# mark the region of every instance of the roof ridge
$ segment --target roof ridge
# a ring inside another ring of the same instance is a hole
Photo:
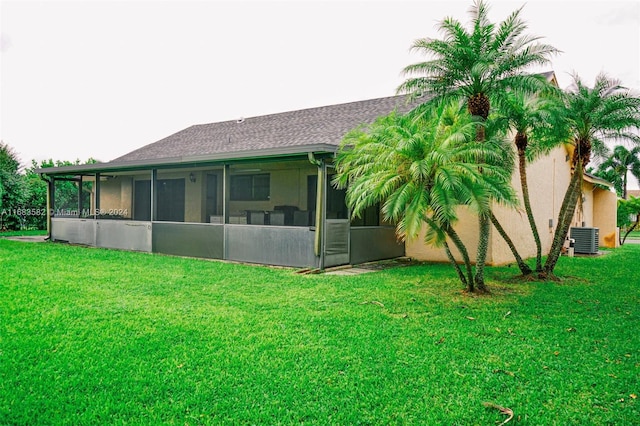
[[[203,123],[194,124],[183,130],[193,127],[208,126],[208,125],[228,123],[242,124],[237,122],[242,119],[242,121],[259,118],[266,118],[295,113],[299,113],[337,107],[340,106],[347,106],[355,104],[378,101],[386,99],[390,100],[393,99],[397,99],[409,96],[405,94],[400,95],[387,96],[365,99],[356,101],[344,102],[319,106],[300,109],[293,109],[277,112],[246,117],[242,116],[236,119],[232,119]]]

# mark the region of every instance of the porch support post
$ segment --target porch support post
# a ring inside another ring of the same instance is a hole
[[[316,196],[316,211],[315,226],[314,249],[315,255],[320,257],[320,262],[319,266],[321,270],[324,269],[324,238],[326,210],[326,164],[324,160],[321,160],[318,166],[318,174]]]
[[[228,224],[229,213],[230,191],[230,169],[229,164],[225,164],[223,170],[222,200],[223,204],[222,208],[223,218],[223,223]]]
[[[100,173],[96,173],[95,176],[94,197],[94,219],[97,219],[99,214],[100,208]]]
[[[150,187],[151,195],[150,193],[151,204],[150,209],[151,207],[151,212],[150,217],[151,221],[155,221],[157,218],[157,169],[152,169],[151,174],[151,183]]]
[[[50,179],[45,179],[47,183],[47,233],[51,241],[53,241],[52,228],[52,220],[51,220],[54,215],[55,203],[55,178],[53,177]]]
[[[230,196],[230,168],[229,164],[224,164],[223,170],[222,195],[222,199],[223,207],[222,205],[223,223],[223,260],[228,259],[228,235],[227,237],[228,229],[227,225],[229,222]]]
[[[82,217],[83,209],[83,204],[82,199],[83,194],[82,190],[83,182],[83,177],[81,174],[78,180],[77,179],[78,187],[78,218]]]

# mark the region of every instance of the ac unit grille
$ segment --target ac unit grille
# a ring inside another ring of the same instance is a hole
[[[575,239],[574,250],[575,253],[588,254],[595,254],[598,252],[599,234],[599,228],[583,227],[572,227],[570,230],[570,238]]]

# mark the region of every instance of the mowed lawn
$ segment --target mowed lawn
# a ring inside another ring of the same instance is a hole
[[[355,276],[299,275],[292,270],[44,243],[28,243],[0,240],[0,425],[180,424],[250,424],[493,425],[508,418],[486,402],[513,410],[512,424],[535,425],[640,424],[640,245],[629,244],[598,258],[561,258],[557,272],[565,278],[559,283],[519,283],[510,281],[518,268],[488,268],[491,297],[473,297],[462,293],[454,271],[447,265],[428,264],[402,267]]]

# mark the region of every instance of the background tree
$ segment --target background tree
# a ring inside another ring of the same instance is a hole
[[[619,145],[613,148],[612,155],[599,165],[595,174],[614,183],[617,192],[623,199],[627,199],[628,174],[630,174],[640,181],[640,146],[635,146],[629,150],[624,145]]]
[[[617,220],[620,227],[620,245],[624,245],[629,234],[633,231],[640,228],[640,197],[633,197],[633,196],[628,199],[618,199]]]
[[[26,190],[24,203],[26,207],[36,212],[36,214],[29,215],[26,219],[25,226],[30,229],[46,229],[46,225],[47,217],[46,213],[47,203],[47,183],[41,179],[40,175],[35,173],[35,169],[42,167],[54,167],[53,160],[44,160],[39,164],[33,159],[31,166],[25,170],[25,174],[23,178],[25,183],[25,190]]]
[[[39,206],[46,207],[47,202],[46,197],[46,183],[40,179],[38,174],[34,173],[37,168],[44,169],[51,167],[58,167],[71,166],[83,164],[92,164],[97,163],[97,160],[90,158],[83,163],[78,158],[73,162],[65,160],[55,160],[50,159],[41,161],[38,165],[34,160],[31,168],[27,170],[27,178],[31,184],[30,188],[31,206]],[[78,183],[70,181],[56,181],[55,194],[55,209],[65,209],[76,210],[78,205]],[[93,182],[83,182],[83,186],[86,190],[82,191],[83,201],[83,206],[89,206],[91,198],[90,191]]]
[[[22,167],[16,152],[8,145],[0,141],[0,176],[1,198],[0,205],[2,209],[0,212],[0,229],[20,229],[20,217],[14,213],[17,209],[21,208],[24,200],[25,192],[24,183],[21,174]]]
[[[550,252],[544,266],[544,274],[551,278],[574,215],[578,200],[581,196],[584,171],[591,159],[592,155],[602,158],[606,157],[608,151],[605,141],[610,140],[630,141],[636,145],[639,141],[636,132],[640,125],[640,99],[625,88],[621,86],[619,80],[610,78],[602,72],[596,78],[593,88],[586,86],[576,74],[573,78],[574,82],[565,94],[567,120],[574,149],[572,160],[573,173],[561,206]]]
[[[509,183],[509,174],[500,166],[502,138],[490,139],[483,143],[474,142],[477,122],[460,109],[460,102],[423,109],[418,113],[399,115],[395,113],[380,118],[366,131],[359,129],[345,135],[336,159],[336,177],[334,181],[339,187],[347,188],[347,202],[356,217],[369,207],[381,202],[384,219],[397,224],[396,231],[401,239],[416,237],[426,224],[428,230],[426,242],[444,247],[447,256],[468,291],[476,291],[471,264],[466,247],[453,228],[457,218],[457,208],[465,204],[480,214],[488,209],[492,199],[513,203],[514,195]],[[447,236],[460,253],[465,265],[464,272],[457,264],[447,241]],[[484,169],[479,173],[478,164]]]
[[[15,152],[5,144],[0,144],[0,213],[2,213],[0,220],[0,228],[13,229],[46,229],[47,185],[34,170],[40,168],[68,166],[81,164],[80,159],[74,162],[64,161],[43,160],[39,164],[34,160],[29,168],[23,170]],[[75,210],[78,204],[78,188],[77,183],[70,181],[56,181],[56,200],[59,208],[69,208]],[[92,182],[84,182],[83,205],[89,206],[91,196],[90,191]],[[97,163],[95,159],[89,158],[85,164]]]
[[[439,25],[439,29],[444,35],[443,39],[419,38],[411,48],[432,58],[427,61],[407,66],[404,70],[405,76],[410,76],[398,89],[398,93],[409,93],[415,98],[425,95],[427,102],[440,102],[444,99],[464,99],[469,113],[483,121],[490,115],[492,100],[496,100],[509,90],[515,88],[525,91],[534,92],[544,83],[544,79],[526,72],[530,66],[547,64],[551,55],[558,51],[554,47],[538,42],[541,38],[524,34],[527,27],[520,15],[522,9],[518,9],[497,26],[488,20],[488,5],[480,0],[471,7],[469,29],[453,18],[445,18]],[[490,227],[489,214],[479,214],[479,242],[476,260],[476,285],[480,288],[485,288],[483,271],[488,245]],[[484,126],[477,126],[476,141],[485,141]]]
[[[623,184],[621,176],[619,175],[611,168],[603,169],[599,166],[595,169],[592,167],[587,168],[587,173],[590,173],[605,180],[613,185],[615,190],[618,197],[622,197],[623,189]],[[602,187],[602,189],[608,190],[608,186],[596,185]]]

